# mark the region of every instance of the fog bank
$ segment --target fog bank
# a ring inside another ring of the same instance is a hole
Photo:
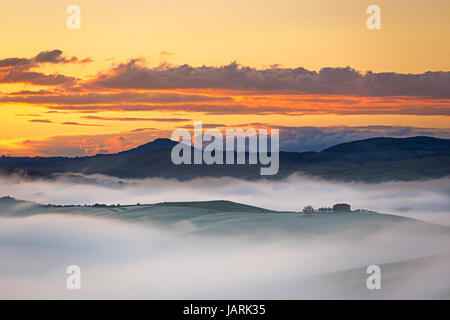
[[[450,226],[450,178],[425,181],[399,182],[389,182],[374,184],[333,182],[299,175],[294,175],[280,181],[261,180],[257,181],[248,181],[231,178],[205,178],[182,182],[168,179],[145,179],[141,180],[121,179],[97,175],[75,177],[66,175],[53,180],[24,180],[18,177],[0,177],[0,196],[10,195],[19,199],[34,201],[45,204],[93,204],[97,203],[114,204],[128,204],[185,201],[228,200],[276,210],[300,211],[305,205],[313,205],[314,207],[331,206],[336,203],[345,202],[351,204],[353,209],[365,209],[411,217]]]
[[[200,235],[188,235],[179,230],[165,229],[149,224],[137,224],[104,218],[64,215],[37,215],[24,218],[0,218],[0,298],[77,299],[105,298],[110,299],[249,299],[348,298],[352,299],[393,298],[420,298],[447,297],[450,286],[450,260],[448,256],[403,263],[398,261],[434,256],[448,251],[449,236],[408,232],[408,223],[394,228],[377,229],[359,238],[340,232],[308,240],[300,232],[294,236],[280,234],[276,240],[267,241],[263,233],[256,234],[256,238]],[[364,270],[371,264],[379,264],[383,273],[382,284],[384,290],[368,290],[366,286],[367,275]],[[78,265],[81,269],[81,291],[66,289],[66,268],[70,265]]]

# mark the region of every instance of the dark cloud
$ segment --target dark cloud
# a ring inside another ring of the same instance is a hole
[[[38,66],[39,64],[48,63],[56,64],[73,63],[88,63],[94,61],[90,58],[85,58],[81,60],[74,56],[69,58],[64,56],[62,50],[53,50],[43,51],[39,53],[34,57],[30,58],[20,58],[16,57],[10,58],[0,59],[0,68],[6,68],[10,67],[15,68],[27,69]]]
[[[96,120],[117,121],[145,121],[166,122],[183,122],[191,120],[192,119],[176,118],[146,118],[118,117],[111,117],[91,116],[83,116],[81,117],[85,119]]]
[[[47,119],[32,119],[30,120],[27,121],[33,123],[37,123],[56,124],[65,125],[84,126],[102,126],[104,125],[96,124],[89,124],[74,122],[71,121],[67,122],[55,122],[51,120]]]
[[[32,120],[28,120],[28,122],[37,123],[54,123],[54,122],[48,119],[30,119]]]
[[[94,61],[92,58],[88,57],[89,58],[83,58],[85,59],[78,60],[78,63],[82,64],[86,63],[90,63]]]
[[[60,50],[53,50],[49,51],[43,51],[38,54],[34,59],[34,62],[39,64],[40,63],[56,63],[54,64],[61,63],[81,63],[81,64],[93,62],[93,59],[91,58],[78,59],[77,57],[73,56],[69,58],[62,55],[64,53]]]
[[[213,101],[229,101],[232,99],[228,97],[216,97],[203,95],[193,94],[161,93],[119,92],[121,93],[98,93],[76,94],[61,94],[21,96],[4,96],[0,97],[0,101],[5,102],[21,102],[37,104],[59,104],[63,105],[67,104],[72,105],[100,104],[111,103],[173,103],[190,102]]]
[[[253,68],[241,66],[234,62],[228,65],[219,67],[193,67],[186,65],[171,67],[148,68],[138,59],[134,59],[127,63],[119,65],[107,73],[101,74],[90,84],[102,87],[128,89],[162,89],[201,88],[287,92],[314,94],[352,95],[357,96],[426,96],[446,98],[450,98],[450,72],[428,72],[421,74],[380,73],[368,72],[364,74],[349,67],[343,68],[335,68],[325,67],[318,72],[300,68],[272,68],[260,70]]]
[[[207,123],[203,123],[202,125],[202,129],[216,128],[223,127],[228,127],[227,125],[223,124]],[[189,129],[193,129],[193,124],[187,124],[189,125],[179,126],[177,128]]]
[[[33,60],[37,63],[56,63],[67,62],[66,58],[62,57],[62,53],[64,53],[60,50],[54,50],[50,51],[43,51],[38,54]]]
[[[155,128],[136,128],[138,129],[134,129],[130,131],[128,132],[130,133],[138,133],[142,132],[153,131],[158,130]]]
[[[52,111],[47,111],[44,113],[51,114],[65,114],[70,112],[59,111],[55,110],[50,110]]]
[[[105,104],[99,105],[95,104],[77,105],[57,105],[45,106],[49,109],[56,110],[62,110],[82,112],[121,111],[149,111],[196,112],[211,115],[229,115],[233,114],[248,115],[268,115],[279,114],[295,116],[313,114],[331,114],[348,115],[357,114],[366,115],[389,114],[418,115],[450,115],[450,108],[446,105],[403,105],[395,106],[382,104],[369,106],[363,105],[358,105],[348,108],[339,108],[332,104],[320,106],[321,107],[299,106],[294,105],[285,107],[273,106],[249,106],[241,104],[235,104],[231,103],[222,105],[214,104],[134,104],[119,103],[121,104]],[[6,102],[0,96],[0,102]],[[45,98],[41,101],[45,104]]]
[[[54,92],[45,90],[34,91],[28,90],[21,90],[23,91],[12,92],[7,95],[13,96],[34,95],[45,95],[54,94]]]
[[[0,68],[16,67],[23,66],[21,67],[28,66],[30,65],[31,60],[24,58],[7,58],[5,59],[1,59],[0,62]]]
[[[192,67],[188,65],[176,66],[165,64],[155,68],[149,68],[139,59],[135,59],[125,64],[121,64],[106,72],[100,74],[93,80],[84,82],[76,78],[60,74],[45,74],[29,69],[41,64],[84,63],[92,61],[89,57],[81,60],[75,57],[66,57],[61,50],[41,51],[33,58],[9,58],[0,60],[0,83],[26,83],[47,86],[57,86],[54,91],[43,90],[37,91],[27,90],[0,95],[0,103],[15,102],[43,105],[52,110],[64,110],[81,112],[120,111],[172,111],[195,112],[212,115],[240,114],[245,115],[259,115],[274,114],[295,115],[316,114],[363,115],[388,114],[417,115],[450,115],[450,72],[428,72],[421,74],[378,73],[368,72],[363,74],[349,67],[343,68],[323,68],[318,72],[300,68],[282,68],[277,64],[261,70],[241,66],[235,63],[219,67]],[[173,90],[206,89],[208,93],[196,92],[144,92],[140,90]],[[120,89],[124,91],[107,92],[111,89]]]
[[[45,106],[49,109],[56,110],[63,110],[80,112],[85,111],[99,112],[104,111],[172,111],[177,112],[181,111],[186,112],[196,112],[214,115],[237,114],[270,114],[296,112],[294,108],[250,107],[242,105],[218,105],[196,104],[153,104],[149,105],[141,104],[130,104],[122,104],[96,105],[67,105]]]
[[[89,124],[74,122],[62,122],[59,124],[66,125],[83,126],[102,126],[104,125],[96,124]]]
[[[32,117],[40,117],[43,115],[39,114],[33,114],[27,113],[25,114],[15,114],[15,116],[19,116]]]
[[[26,83],[38,85],[64,85],[73,84],[79,79],[63,75],[56,74],[52,75],[48,75],[38,72],[28,71],[31,69],[39,66],[45,63],[57,64],[76,63],[87,63],[92,61],[92,59],[88,58],[80,60],[76,57],[69,58],[64,56],[62,50],[51,50],[49,51],[42,51],[32,58],[8,58],[0,60],[0,83]]]
[[[74,84],[77,80],[76,78],[63,75],[59,74],[47,75],[39,72],[35,72],[21,71],[11,70],[4,75],[0,77],[0,83],[27,83],[37,85],[67,85]]]

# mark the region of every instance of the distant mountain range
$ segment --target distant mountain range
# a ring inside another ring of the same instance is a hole
[[[319,152],[280,152],[280,170],[276,176],[260,176],[260,164],[254,165],[173,165],[170,156],[172,147],[177,143],[168,139],[158,139],[133,149],[114,154],[100,154],[95,156],[70,158],[66,157],[0,157],[0,171],[4,174],[18,173],[30,177],[41,177],[52,178],[54,174],[67,173],[104,174],[121,178],[147,178],[151,177],[174,178],[182,180],[204,177],[233,177],[245,179],[279,179],[296,172],[333,180],[374,182],[398,180],[405,181],[445,177],[450,175],[450,139],[441,139],[430,137],[412,137],[408,138],[374,138],[339,144]]]

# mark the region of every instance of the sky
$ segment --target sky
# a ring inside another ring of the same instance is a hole
[[[18,156],[91,155],[101,152],[115,152],[134,147],[160,137],[169,137],[174,128],[193,127],[193,120],[201,120],[207,128],[280,128],[282,148],[296,151],[317,150],[341,142],[377,136],[394,136],[429,135],[450,139],[450,41],[449,0],[399,0],[394,1],[332,0],[302,1],[286,0],[248,1],[224,0],[82,1],[44,1],[3,0],[0,15],[0,33],[3,43],[0,53],[0,154]],[[381,30],[369,30],[366,25],[368,5],[377,4],[381,10]],[[70,30],[66,27],[68,5],[77,4],[81,10],[81,28]]]

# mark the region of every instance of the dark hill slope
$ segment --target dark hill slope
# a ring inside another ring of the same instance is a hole
[[[337,145],[326,149],[319,153],[320,157],[324,159],[328,158],[333,160],[360,161],[390,161],[446,154],[449,155],[450,147],[450,140],[427,137],[414,137],[412,138],[375,138],[350,142]]]

